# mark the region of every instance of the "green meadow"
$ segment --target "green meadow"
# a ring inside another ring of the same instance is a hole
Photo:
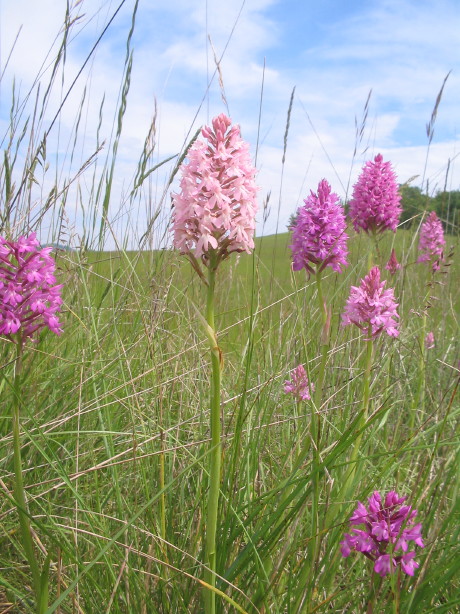
[[[427,267],[418,263],[416,230],[403,230],[386,235],[379,246],[384,265],[393,244],[404,266],[394,277],[386,275],[400,305],[401,331],[399,338],[376,341],[369,412],[353,484],[345,499],[342,488],[361,413],[364,342],[357,328],[340,326],[340,317],[350,289],[367,271],[370,240],[350,232],[351,263],[343,274],[325,274],[324,293],[332,307],[331,342],[326,365],[325,392],[320,408],[321,427],[318,565],[305,577],[311,533],[312,457],[308,442],[313,403],[296,401],[282,390],[291,369],[303,362],[314,383],[320,360],[320,323],[314,283],[303,272],[291,273],[288,233],[258,238],[254,255],[233,256],[220,267],[216,292],[218,340],[224,359],[222,395],[223,455],[217,543],[218,611],[269,612],[365,612],[371,586],[371,563],[358,553],[343,559],[338,548],[357,500],[364,501],[375,489],[384,492],[394,489],[418,510],[426,546],[416,552],[420,566],[414,577],[384,578],[376,594],[373,612],[392,612],[398,594],[398,612],[455,612],[458,606],[458,425],[459,291],[458,256],[430,280]],[[68,252],[58,254],[59,277],[65,282],[65,331],[59,338],[48,333],[27,348],[22,423],[24,477],[38,557],[51,553],[49,612],[200,612],[202,607],[202,565],[209,445],[209,349],[198,311],[203,310],[206,290],[185,259],[170,249],[151,252]],[[17,517],[10,497],[2,497],[1,586],[9,611],[34,612],[29,573],[17,530]],[[2,342],[2,489],[6,496],[12,479],[10,421],[11,343]],[[434,331],[436,347],[426,352],[424,406],[415,405],[419,378],[421,318],[426,309],[428,330]],[[458,246],[458,239],[447,235],[447,246]],[[308,593],[310,606],[298,604]]]

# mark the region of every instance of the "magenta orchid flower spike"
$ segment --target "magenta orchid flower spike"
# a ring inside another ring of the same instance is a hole
[[[49,559],[42,567],[36,556],[28,506],[23,483],[21,449],[20,414],[22,402],[22,356],[27,339],[35,340],[40,330],[46,328],[59,335],[62,331],[57,314],[62,304],[61,293],[62,285],[56,285],[55,272],[55,262],[51,255],[52,247],[40,248],[35,232],[27,236],[22,236],[16,241],[10,241],[0,236],[0,334],[11,340],[16,346],[16,358],[14,362],[12,420],[14,478],[13,493],[19,517],[19,533],[31,573],[37,612],[43,612],[47,609],[48,593]]]
[[[434,333],[432,332],[428,332],[425,338],[425,348],[428,349],[433,349],[435,346],[435,342]]]
[[[180,192],[172,195],[174,208],[172,227],[174,234],[174,247],[193,259],[200,259],[207,267],[212,253],[216,264],[233,252],[250,252],[254,247],[255,215],[257,211],[255,175],[256,171],[251,162],[248,144],[241,139],[239,126],[231,124],[231,120],[223,114],[212,119],[212,126],[203,128],[201,133],[205,140],[197,140],[191,147],[187,155],[188,163],[182,166],[182,177],[180,183]]]
[[[417,261],[422,263],[425,262],[432,265],[433,272],[440,268],[440,263],[443,259],[443,253],[445,242],[443,227],[441,222],[434,211],[432,211],[420,228],[419,249],[421,253]]]
[[[396,256],[395,249],[393,248],[389,259],[385,267],[385,269],[389,271],[391,275],[394,275],[397,271],[397,270],[401,269],[401,265],[398,261]]]
[[[418,510],[403,504],[407,497],[399,497],[396,492],[392,491],[387,494],[383,503],[380,493],[375,491],[368,501],[368,508],[360,501],[350,520],[351,532],[344,535],[344,539],[341,543],[341,552],[344,557],[348,557],[352,551],[360,552],[374,562],[374,572],[383,577],[400,569],[408,575],[413,576],[415,569],[420,566],[415,560],[415,551],[409,549],[409,541],[422,548],[424,544],[421,533],[422,525],[414,522]]]
[[[32,338],[38,330],[47,327],[58,336],[62,331],[57,314],[62,304],[61,293],[62,285],[56,285],[55,272],[55,262],[51,255],[52,247],[40,248],[36,233],[32,233],[27,237],[22,236],[15,242],[0,237],[0,333],[14,340],[14,335],[18,335],[22,344],[27,338]]]
[[[311,392],[314,392],[314,384],[309,382],[306,371],[303,365],[300,364],[289,373],[291,380],[286,380],[284,384],[284,392],[287,394],[291,394],[298,400],[311,400]]]
[[[293,270],[297,271],[305,268],[309,273],[314,274],[323,270],[329,265],[335,272],[341,272],[343,266],[349,265],[347,259],[348,253],[345,215],[341,204],[338,195],[332,192],[329,183],[324,179],[319,183],[317,193],[312,192],[304,201],[304,205],[298,209],[297,217],[293,229],[291,249],[293,262]],[[316,272],[312,266],[316,266]]]
[[[399,336],[398,324],[395,318],[399,318],[393,288],[385,289],[385,281],[380,282],[380,269],[374,266],[358,287],[352,286],[349,297],[342,315],[342,325],[354,324],[367,333],[373,339],[378,337],[382,332],[386,332],[389,336],[395,337]]]
[[[364,166],[356,184],[354,185],[352,198],[350,204],[349,215],[357,232],[364,231],[375,235],[389,229],[395,232],[402,210],[400,203],[401,197],[399,193],[396,175],[390,162],[384,162],[382,155],[378,154],[373,161],[368,161]]]

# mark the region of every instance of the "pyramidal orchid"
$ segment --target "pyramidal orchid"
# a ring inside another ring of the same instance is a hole
[[[258,189],[255,183],[256,170],[252,164],[248,144],[241,138],[239,126],[231,124],[231,120],[223,113],[212,120],[212,126],[203,127],[201,133],[205,140],[197,140],[190,148],[187,154],[188,163],[182,165],[181,171],[180,192],[172,195],[174,209],[172,224],[174,247],[194,261],[201,259],[205,266],[215,266],[232,252],[245,252],[250,253],[254,246],[255,217],[257,210],[256,196]]]
[[[319,308],[322,319],[322,327],[321,342],[323,350],[316,392],[318,403],[322,392],[330,326],[330,312],[323,297],[321,278],[323,271],[328,267],[337,272],[342,272],[342,267],[348,265],[348,252],[345,214],[337,194],[333,192],[329,183],[324,179],[319,182],[317,192],[312,191],[298,210],[295,222],[291,227],[292,231],[292,242],[290,246],[292,253],[292,270],[297,271],[305,269],[309,275],[315,275]]]
[[[352,286],[349,297],[342,315],[342,326],[354,324],[365,333],[366,347],[365,367],[363,377],[363,400],[362,411],[357,423],[358,431],[354,444],[350,460],[350,468],[344,483],[344,496],[351,487],[356,471],[356,465],[359,455],[362,437],[369,411],[370,399],[370,385],[373,355],[373,341],[384,332],[391,337],[397,337],[399,333],[397,320],[398,316],[397,309],[398,305],[395,300],[393,289],[385,289],[386,282],[380,280],[380,271],[378,267],[373,267],[369,273],[361,282],[359,286]]]
[[[315,275],[318,304],[322,322],[321,345],[321,358],[312,408],[310,427],[314,458],[313,476],[312,531],[314,536],[309,543],[309,557],[314,567],[319,552],[317,544],[319,485],[319,471],[320,461],[319,456],[321,428],[320,423],[320,416],[317,410],[321,403],[328,351],[331,315],[323,296],[321,275],[328,266],[335,272],[342,272],[342,267],[348,265],[348,252],[345,214],[338,195],[333,192],[328,181],[324,179],[319,182],[316,194],[313,190],[298,210],[295,222],[292,226],[292,270],[297,271],[305,269],[309,275]],[[311,567],[307,565],[302,572],[307,576]],[[305,394],[310,394],[307,385],[304,389]],[[293,389],[297,384],[293,378]],[[302,376],[300,373],[296,373],[300,380]],[[301,394],[298,388],[296,394]],[[309,583],[309,590],[313,587]],[[301,581],[307,580],[302,577]]]
[[[352,286],[349,297],[342,315],[342,325],[354,324],[367,333],[367,338],[376,339],[383,331],[393,338],[399,336],[398,324],[395,318],[399,317],[397,311],[398,304],[395,300],[393,289],[385,289],[386,281],[380,281],[380,271],[378,267],[373,267],[367,276],[363,279],[358,287]]]
[[[256,171],[252,164],[247,143],[241,139],[239,126],[233,125],[227,115],[221,114],[212,120],[211,125],[201,129],[202,140],[197,140],[190,148],[187,154],[187,163],[183,164],[181,170],[180,191],[172,195],[173,207],[172,229],[174,247],[187,256],[200,278],[207,285],[206,330],[210,342],[211,360],[210,428],[211,434],[209,461],[209,486],[206,516],[205,541],[205,581],[212,588],[204,592],[204,605],[206,614],[216,614],[216,593],[213,589],[216,584],[216,539],[221,468],[221,393],[222,353],[218,345],[215,327],[215,290],[216,274],[219,264],[233,252],[250,252],[254,247],[255,215],[257,211],[255,175]],[[202,266],[207,270],[207,280],[204,274]],[[234,449],[238,449],[237,441]]]
[[[40,248],[35,232],[27,236],[21,236],[16,242],[0,236],[0,335],[10,339],[16,346],[13,383],[14,397],[12,408],[12,425],[14,480],[13,493],[18,512],[19,528],[23,549],[30,568],[37,612],[41,614],[47,610],[48,592],[49,556],[42,565],[35,549],[23,478],[22,463],[20,420],[24,382],[22,369],[24,348],[28,339],[36,340],[41,329],[47,328],[59,336],[62,331],[58,316],[62,303],[61,295],[62,285],[56,284],[55,271],[55,262],[51,255],[52,247]]]
[[[435,346],[435,342],[434,333],[432,332],[428,332],[425,338],[425,348],[428,349],[433,349]]]
[[[354,186],[352,198],[350,202],[349,214],[356,232],[364,231],[376,235],[388,229],[395,232],[402,210],[400,203],[401,198],[395,173],[390,162],[384,162],[382,155],[378,154],[373,161],[366,162],[358,179]]]
[[[41,328],[48,328],[58,336],[62,331],[58,316],[62,303],[61,295],[62,285],[57,285],[55,275],[55,262],[51,255],[52,247],[40,248],[36,233],[32,233],[27,237],[22,236],[16,241],[9,241],[0,236],[0,334],[22,343],[28,338],[33,338]]]
[[[298,271],[304,268],[311,274],[322,271],[328,266],[337,272],[342,272],[342,267],[348,265],[347,257],[348,253],[345,214],[337,194],[332,192],[330,184],[324,179],[319,183],[317,193],[311,192],[297,212],[296,222],[293,226],[291,250],[292,250],[293,270]]]
[[[410,506],[403,505],[407,497],[399,497],[396,492],[392,491],[387,494],[383,502],[379,492],[375,491],[368,501],[368,508],[360,501],[350,519],[351,531],[345,535],[341,544],[341,552],[344,557],[348,557],[352,551],[361,552],[374,563],[373,571],[383,577],[400,569],[408,575],[413,576],[415,569],[420,566],[415,560],[415,550],[409,550],[409,543],[413,541],[416,546],[423,548],[424,544],[421,533],[422,525],[414,522],[418,512]]]
[[[287,394],[292,394],[298,401],[311,400],[311,392],[314,391],[314,384],[309,382],[307,374],[304,366],[300,364],[289,373],[290,379],[285,381],[284,386],[284,392]]]
[[[424,301],[428,300],[431,285],[427,279],[432,276],[439,270],[444,257],[443,253],[444,251],[445,241],[443,227],[441,222],[434,211],[432,210],[421,225],[418,248],[420,253],[417,262],[422,263],[426,263],[428,266],[426,274],[427,282],[427,290]],[[417,411],[423,410],[425,402],[425,387],[426,351],[431,347],[430,339],[426,339],[427,317],[427,311],[424,309],[421,316],[421,324],[419,336],[420,357],[419,364],[418,390],[416,395],[414,396],[412,410],[410,414],[410,428],[414,427],[416,414]]]
[[[443,253],[445,242],[443,227],[441,222],[433,210],[421,226],[420,230],[419,247],[420,255],[417,262],[431,264],[433,272],[439,269],[443,257]]]
[[[396,275],[394,274],[398,271],[397,270],[401,269],[401,265],[398,261],[396,255],[395,249],[393,248],[391,252],[390,258],[387,263],[385,267],[385,269],[389,271],[391,275]]]

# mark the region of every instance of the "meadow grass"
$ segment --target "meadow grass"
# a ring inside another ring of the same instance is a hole
[[[385,234],[379,246],[382,270],[394,246],[403,267],[395,276],[385,275],[400,304],[401,335],[376,341],[370,380],[368,419],[361,425],[362,385],[366,348],[358,329],[339,325],[349,290],[367,273],[371,240],[350,230],[350,264],[343,274],[324,273],[323,291],[332,310],[330,339],[321,404],[299,403],[283,392],[283,384],[293,367],[303,362],[313,383],[320,369],[322,316],[317,307],[315,280],[291,270],[288,233],[257,238],[253,255],[233,256],[219,267],[216,289],[216,328],[224,362],[221,405],[223,450],[217,537],[216,603],[219,612],[277,613],[316,612],[456,612],[459,607],[459,358],[459,237],[447,235],[446,264],[431,280],[426,266],[417,263],[418,224]],[[50,598],[47,613],[170,613],[202,611],[204,542],[208,480],[210,359],[207,339],[196,310],[203,312],[207,291],[184,258],[170,249],[147,249],[149,232],[161,232],[170,208],[163,203],[185,151],[179,153],[155,210],[150,210],[137,250],[126,250],[127,237],[121,238],[117,251],[105,251],[104,238],[111,229],[109,204],[131,66],[128,52],[114,137],[102,169],[95,170],[92,156],[82,163],[73,181],[87,180],[93,186],[85,207],[85,231],[75,251],[58,251],[59,282],[64,283],[64,332],[59,338],[48,333],[26,348],[21,418],[23,474],[37,555],[42,562],[50,554]],[[36,169],[46,163],[41,120],[27,126],[15,101],[1,177],[2,235],[16,235],[49,224],[52,239],[63,243],[72,231],[62,196],[73,182],[59,175],[47,198],[37,198],[33,187],[41,181]],[[357,501],[364,501],[374,491],[396,491],[418,509],[426,547],[418,550],[416,577],[387,577],[376,587],[371,574],[372,564],[357,552],[343,560],[339,546]],[[11,428],[14,352],[10,340],[1,338],[0,498],[0,598],[5,612],[35,612],[29,567],[25,560],[12,493],[13,457]],[[141,200],[153,164],[151,142],[147,139],[132,186],[130,206]],[[425,313],[427,331],[434,331],[436,347],[426,352],[423,407],[417,404],[421,348],[420,337]],[[317,411],[321,423],[319,462],[314,461],[310,428],[312,411]],[[312,535],[313,472],[317,481],[317,533]],[[350,473],[350,452],[359,436],[362,442],[354,472]],[[28,139],[27,155],[21,160],[14,153]],[[315,563],[308,558],[313,537],[317,554]],[[69,140],[76,148],[79,122]],[[56,61],[56,71],[65,58],[63,53]],[[124,201],[113,217],[126,210]]]
[[[187,263],[171,250],[151,253],[62,253],[57,261],[66,280],[66,332],[58,339],[46,334],[29,352],[23,416],[25,479],[33,523],[46,551],[52,552],[52,610],[97,612],[102,602],[109,612],[199,611],[208,424],[209,360],[206,339],[191,303],[201,304],[205,291]],[[365,238],[356,238],[357,248],[345,275],[325,275],[325,290],[333,304],[332,341],[327,364],[325,395],[320,411],[322,426],[320,521],[320,556],[313,593],[315,611],[361,611],[369,589],[370,567],[357,556],[344,562],[337,548],[356,500],[364,500],[374,489],[402,491],[418,509],[428,547],[417,555],[422,564],[415,578],[403,580],[400,611],[455,611],[457,595],[458,523],[456,513],[458,478],[458,401],[454,396],[457,384],[459,290],[454,281],[457,262],[432,290],[437,299],[428,310],[429,328],[435,332],[436,347],[427,354],[425,411],[410,408],[416,387],[419,353],[418,335],[425,266],[410,264],[392,280],[401,303],[401,338],[378,342],[371,383],[371,413],[364,432],[366,444],[349,499],[338,499],[359,414],[364,346],[357,333],[340,327],[339,318],[350,286],[366,272]],[[287,234],[279,236],[274,260],[270,236],[258,239],[255,255],[223,264],[216,295],[219,342],[225,358],[222,405],[224,454],[218,544],[219,588],[247,611],[287,611],[306,588],[297,584],[309,541],[310,453],[296,466],[298,453],[309,436],[310,408],[284,395],[282,385],[293,365],[307,361],[313,382],[318,368],[320,316],[315,306],[315,285],[302,274],[291,276]],[[22,560],[12,502],[4,497],[2,516],[2,581],[9,599],[27,611],[28,571]],[[2,481],[5,492],[11,479],[12,466],[9,418],[10,344],[3,343]],[[412,231],[398,230],[395,240],[411,263],[416,259]],[[379,595],[377,611],[390,611],[392,585],[388,582]],[[163,493],[166,516],[165,536],[161,538],[160,503]],[[160,485],[161,458],[164,462],[164,486]],[[410,411],[416,411],[413,429],[409,429]]]

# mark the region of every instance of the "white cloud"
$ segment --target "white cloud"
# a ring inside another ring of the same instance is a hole
[[[263,62],[266,56],[258,161],[262,195],[272,191],[272,204],[278,197],[286,114],[292,87],[297,86],[291,117],[280,215],[283,222],[318,181],[326,176],[343,198],[347,185],[355,180],[362,161],[379,151],[393,161],[401,181],[423,173],[426,151],[425,124],[429,121],[437,94],[453,60],[452,47],[460,25],[455,0],[436,4],[406,0],[381,0],[365,6],[359,13],[333,11],[321,25],[321,37],[304,39],[294,47],[290,29],[302,25],[289,23],[289,14],[277,21],[284,4],[273,0],[247,0],[224,55],[221,69],[230,112],[255,152]],[[241,6],[240,0],[207,3],[203,1],[163,0],[140,2],[133,42],[134,60],[130,90],[116,170],[116,189],[113,194],[113,212],[117,210],[120,194],[132,178],[153,115],[155,98],[158,104],[155,161],[178,152],[200,124],[224,109],[217,77],[206,95],[207,79],[215,70],[214,58],[205,35],[210,34],[218,58],[225,49]],[[85,85],[87,90],[74,169],[95,149],[101,99],[105,94],[104,115],[99,138],[107,140],[99,168],[110,148],[125,55],[125,42],[131,23],[132,2],[127,2],[98,46],[96,53],[79,79],[60,116],[60,144],[50,138],[48,148],[63,151],[73,145],[73,128]],[[3,63],[21,22],[23,28],[1,89],[1,119],[4,127],[9,104],[9,90],[13,74],[21,81],[23,93],[31,85],[61,26],[65,8],[61,0],[18,0],[1,4],[1,50]],[[83,16],[74,26],[67,51],[62,90],[60,72],[48,105],[47,121],[53,117],[63,96],[118,3],[113,0],[85,0],[74,5],[74,14]],[[439,110],[427,173],[431,185],[443,185],[443,174],[449,157],[455,156],[458,136],[460,81],[455,71],[449,76]],[[354,166],[350,173],[355,137],[355,115],[359,124],[369,89],[373,89],[365,131]],[[452,164],[450,178],[452,190],[460,187],[459,165]],[[152,197],[157,200],[161,194],[165,178],[161,172]],[[69,154],[60,161],[71,175]],[[59,45],[56,41],[47,62],[53,61]],[[265,229],[273,230],[277,219],[272,217]],[[50,75],[49,70],[41,81],[44,88]],[[308,6],[300,14],[308,21]]]

